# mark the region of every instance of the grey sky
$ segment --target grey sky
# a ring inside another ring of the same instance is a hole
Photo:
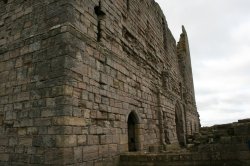
[[[246,118],[250,118],[250,47],[250,0],[156,0],[159,4],[164,12],[169,26],[177,41],[179,40],[179,35],[181,31],[181,25],[184,25],[188,34],[191,53],[197,104],[200,115],[201,123],[204,126],[231,122]]]

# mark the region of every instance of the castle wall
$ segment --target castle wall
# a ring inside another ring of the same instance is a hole
[[[27,1],[22,0],[18,1],[0,1],[0,105],[0,115],[1,119],[0,128],[0,165],[39,164],[49,164],[54,163],[59,165],[74,157],[74,150],[70,147],[76,143],[77,135],[70,135],[76,130],[80,130],[86,121],[81,117],[75,118],[72,117],[72,105],[75,101],[69,97],[72,90],[72,88],[66,84],[67,76],[67,71],[65,67],[65,55],[68,54],[68,47],[66,35],[64,27],[59,26],[67,21],[66,5],[68,1],[41,1],[31,0]],[[79,136],[78,142],[82,141]]]
[[[102,162],[107,159],[117,158],[121,153],[128,151],[128,116],[132,111],[137,117],[136,132],[137,138],[136,142],[137,150],[148,151],[150,146],[159,146],[164,144],[178,143],[176,128],[176,107],[178,103],[182,116],[184,134],[188,134],[188,122],[200,123],[194,102],[188,105],[183,96],[184,91],[188,89],[181,72],[176,43],[168,27],[163,14],[158,5],[152,0],[139,1],[135,0],[100,1],[94,0],[75,1],[71,0],[46,1],[24,0],[5,1],[0,1],[0,79],[0,123],[0,147],[0,164],[43,164],[66,165],[80,163],[89,165]]]
[[[200,129],[200,133],[196,133],[192,138],[189,138],[190,141],[188,150],[184,151],[177,151],[169,153],[140,154],[132,153],[122,154],[120,158],[120,166],[132,166],[153,165],[162,166],[160,165],[177,166],[220,166],[224,165],[231,166],[246,166],[250,165],[250,143],[249,139],[250,119],[243,119],[233,123],[227,124],[217,125],[210,127],[205,127]]]

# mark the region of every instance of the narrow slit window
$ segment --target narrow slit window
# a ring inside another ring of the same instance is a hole
[[[101,22],[103,18],[105,15],[105,14],[101,9],[101,1],[99,1],[99,5],[94,8],[95,12],[95,13],[97,16],[97,41],[100,42],[102,35],[102,31]]]
[[[130,9],[130,0],[126,0],[127,11],[131,10]]]
[[[165,51],[167,48],[167,38],[166,34],[167,36],[166,31],[166,26],[164,18],[162,18],[162,23],[163,29],[162,27],[163,34],[162,32],[163,38],[163,44]]]

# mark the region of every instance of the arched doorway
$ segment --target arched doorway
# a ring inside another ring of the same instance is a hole
[[[183,113],[181,105],[177,103],[175,109],[175,115],[176,131],[178,141],[181,146],[185,146],[186,144],[185,134],[184,119]]]
[[[139,124],[137,116],[134,112],[131,112],[128,117],[127,125],[128,127],[128,149],[130,152],[133,151],[138,151],[139,149],[138,144],[139,146],[138,132],[139,128],[138,130],[138,124]]]

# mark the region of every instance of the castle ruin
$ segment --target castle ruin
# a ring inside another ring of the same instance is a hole
[[[125,152],[137,151],[141,152],[158,151],[169,145],[185,147],[190,136],[198,132],[200,127],[199,117],[196,107],[189,48],[187,34],[183,26],[182,33],[177,44],[169,29],[165,18],[158,4],[153,0],[0,0],[0,165],[83,165],[89,166],[101,164],[114,165],[119,162],[119,156]]]

